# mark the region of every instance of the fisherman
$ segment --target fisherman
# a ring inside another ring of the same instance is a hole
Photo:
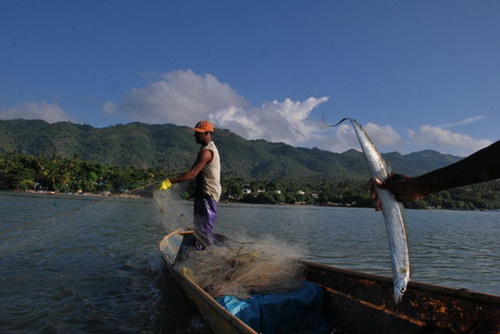
[[[416,201],[431,193],[462,186],[490,181],[500,178],[500,141],[498,141],[449,166],[435,170],[423,175],[416,177],[407,176],[402,174],[395,174],[391,173],[387,180],[382,181],[375,178],[370,180],[367,185],[371,195],[375,202],[375,211],[381,211],[381,204],[376,192],[375,187],[391,191],[394,195],[396,200],[402,202],[409,202]]]
[[[190,170],[176,177],[162,181],[157,190],[166,190],[176,183],[186,182],[195,179],[196,183],[195,187],[194,216],[195,235],[197,240],[197,249],[204,249],[214,244],[214,236],[213,231],[217,215],[217,204],[220,198],[221,193],[220,174],[220,160],[218,151],[213,140],[214,127],[211,122],[204,120],[197,123],[193,129],[196,142],[201,145],[197,157]]]

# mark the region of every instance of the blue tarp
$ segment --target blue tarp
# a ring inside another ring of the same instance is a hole
[[[309,331],[316,334],[329,333],[328,325],[326,319],[320,315],[322,309],[324,293],[323,289],[313,282],[303,281],[299,289],[292,291],[280,293],[260,294],[253,294],[248,298],[242,299],[232,296],[226,296],[218,297],[217,301],[229,311],[258,332],[265,334],[290,333],[297,331]]]

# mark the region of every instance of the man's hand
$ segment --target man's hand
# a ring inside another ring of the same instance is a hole
[[[158,189],[159,190],[168,190],[171,186],[172,188],[172,184],[170,180],[168,179],[167,179],[163,181],[159,184]]]
[[[381,204],[380,200],[377,195],[376,191],[376,187],[381,186],[382,182],[376,178],[373,178],[368,181],[366,186],[369,192],[370,192],[370,196],[374,201],[375,210],[377,211],[381,211]]]
[[[371,199],[374,199],[375,205],[375,210],[380,212],[381,208],[380,200],[378,197],[376,191],[376,187],[381,189],[385,189],[391,191],[394,195],[396,200],[400,202],[409,202],[416,201],[424,197],[424,194],[417,190],[413,181],[413,177],[402,175],[404,174],[395,174],[391,173],[387,179],[383,182],[376,178],[370,179],[367,184],[367,187],[370,192]]]

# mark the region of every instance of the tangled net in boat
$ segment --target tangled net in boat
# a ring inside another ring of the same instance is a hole
[[[286,291],[298,288],[303,278],[305,268],[298,260],[303,257],[300,247],[292,246],[268,236],[259,240],[246,239],[242,240],[236,240],[230,239],[202,251],[192,251],[184,261],[179,264],[181,270],[214,297],[225,295],[232,295],[242,298],[248,297],[250,293],[266,293]]]

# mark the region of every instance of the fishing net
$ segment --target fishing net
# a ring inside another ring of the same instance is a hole
[[[287,244],[270,236],[263,236],[257,240],[244,235],[228,238],[202,251],[194,249],[190,250],[187,257],[178,265],[182,271],[213,296],[232,295],[243,298],[252,293],[262,293],[279,292],[298,288],[303,279],[304,267],[297,259],[304,258],[303,250],[299,247]],[[181,198],[181,194],[186,191],[186,185],[177,183],[173,188],[166,191],[153,191],[153,197],[163,216],[163,223],[168,230],[172,231],[181,227],[192,227],[193,203]]]
[[[270,236],[267,236],[258,240],[247,238],[229,239],[202,251],[193,250],[184,261],[177,265],[181,270],[214,297],[225,295],[232,295],[242,298],[248,297],[250,293],[262,293],[281,292],[298,288],[303,279],[304,267],[297,259],[303,258],[300,248],[289,245]]]
[[[172,231],[182,227],[193,227],[193,206],[192,202],[187,201],[181,198],[181,194],[186,191],[187,184],[175,184],[172,188],[167,191],[153,191],[153,198],[163,216],[163,224],[167,229],[168,231]]]

